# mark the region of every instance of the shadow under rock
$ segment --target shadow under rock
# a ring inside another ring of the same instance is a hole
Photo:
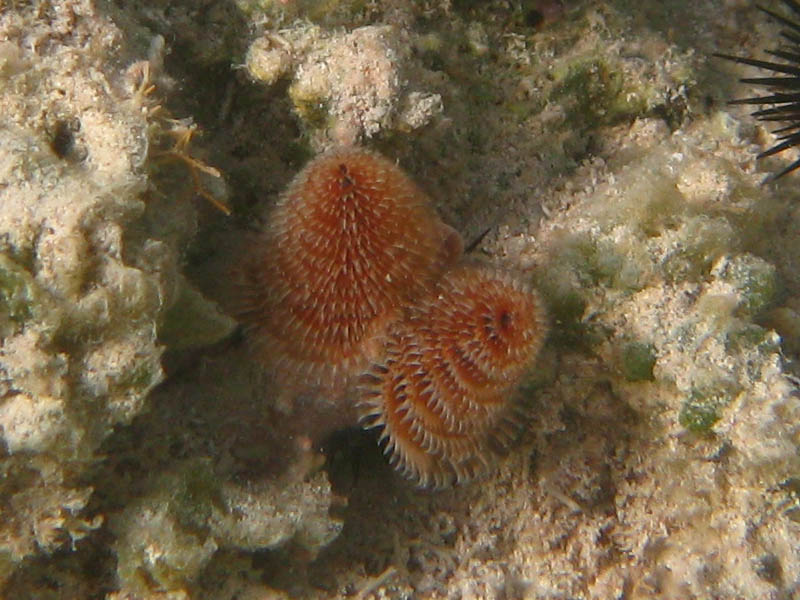
[[[319,448],[317,441],[344,419],[342,412],[335,404],[308,398],[281,407],[271,383],[260,365],[254,361],[240,334],[206,351],[165,357],[168,380],[151,394],[149,411],[111,436],[104,445],[103,452],[107,457],[103,476],[92,482],[98,489],[94,497],[101,498],[105,490],[116,495],[123,489],[136,496],[136,482],[176,461],[192,458],[209,458],[218,477],[241,481],[304,476]]]

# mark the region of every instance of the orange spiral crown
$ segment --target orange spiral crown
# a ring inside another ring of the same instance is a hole
[[[387,339],[384,358],[360,378],[360,414],[365,427],[381,427],[381,437],[391,461],[403,474],[424,486],[439,487],[468,480],[483,472],[492,461],[493,448],[505,445],[512,435],[515,418],[513,392],[540,349],[546,333],[546,324],[541,301],[531,289],[501,272],[481,266],[461,265],[447,272],[434,289],[409,309],[405,318],[392,326]]]
[[[284,387],[311,387],[341,391],[350,379],[368,365],[368,358],[379,352],[382,333],[409,300],[421,294],[461,253],[461,236],[438,219],[426,196],[394,163],[368,150],[348,148],[325,153],[311,161],[294,179],[269,216],[267,230],[253,243],[253,251],[239,277],[241,294],[238,312],[259,357]]]
[[[353,379],[358,381],[358,410],[364,427],[379,427],[389,459],[401,472],[424,486],[440,487],[476,477],[493,463],[494,450],[511,440],[516,422],[514,391],[544,341],[546,326],[541,303],[533,290],[502,272],[473,264],[456,264],[464,250],[459,234],[439,220],[424,193],[393,163],[367,150],[348,148],[328,152],[311,161],[293,181],[270,213],[267,230],[256,240],[239,276],[240,305],[237,312],[259,357],[286,393],[320,392],[344,414],[353,408],[346,393]]]

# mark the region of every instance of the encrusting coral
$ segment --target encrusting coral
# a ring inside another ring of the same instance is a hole
[[[108,61],[131,58],[121,50],[121,31],[99,15],[89,1],[0,11],[0,105],[4,120],[0,130],[0,397],[0,588],[26,559],[73,546],[103,524],[104,516],[82,514],[93,493],[82,477],[96,460],[98,447],[119,425],[128,423],[144,409],[147,394],[163,377],[156,326],[174,298],[177,263],[172,245],[188,231],[187,222],[176,218],[173,237],[167,240],[142,227],[135,238],[127,234],[148,210],[141,197],[148,186],[144,163],[148,145],[147,113],[128,87],[123,73]]]
[[[273,85],[281,78],[292,79],[288,91],[295,113],[311,132],[311,144],[319,146],[334,140],[338,143],[347,144],[373,137],[386,128],[407,132],[424,126],[443,110],[441,95],[425,90],[407,90],[407,66],[411,53],[409,40],[404,39],[402,29],[387,25],[370,25],[343,32],[332,33],[324,28],[299,22],[286,29],[257,38],[248,49],[244,67],[253,79],[265,85]]]

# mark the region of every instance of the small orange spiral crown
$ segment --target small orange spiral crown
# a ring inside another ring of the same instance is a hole
[[[492,462],[493,450],[506,444],[512,436],[516,417],[513,393],[525,371],[530,367],[544,340],[547,328],[541,301],[531,289],[504,273],[483,266],[461,265],[447,272],[435,288],[406,312],[407,316],[390,327],[384,358],[360,378],[360,413],[364,427],[382,427],[381,437],[391,461],[404,475],[427,487],[439,487],[468,480],[483,472]]]
[[[266,231],[252,244],[254,249],[239,275],[240,300],[237,312],[257,353],[282,386],[342,391],[350,379],[368,365],[368,359],[376,353],[385,327],[401,313],[401,308],[409,299],[419,295],[461,254],[462,246],[459,234],[439,220],[426,195],[392,162],[365,149],[347,148],[330,151],[314,159],[297,175],[270,214]]]

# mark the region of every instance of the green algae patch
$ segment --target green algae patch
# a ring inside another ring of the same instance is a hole
[[[222,313],[213,302],[209,301],[191,285],[186,282],[183,286],[176,302],[166,313],[164,321],[159,329],[159,340],[171,349],[183,349],[203,347],[217,342],[228,336],[236,326],[236,321]]]
[[[653,369],[656,362],[655,348],[652,344],[640,342],[632,342],[627,344],[622,348],[621,357],[622,372],[625,379],[631,382],[644,381],[650,381],[654,380]]]
[[[154,587],[158,589],[177,589],[195,577],[207,563],[217,548],[214,538],[210,536],[206,524],[216,506],[221,504],[218,481],[217,482],[208,459],[193,459],[153,481],[154,492],[129,506],[115,524],[119,537],[117,546],[118,562],[117,572],[122,582],[131,589],[146,593]]]
[[[320,129],[330,124],[331,119],[330,114],[329,102],[326,98],[324,90],[309,90],[298,85],[293,85],[289,87],[289,96],[292,102],[295,111],[307,126],[313,129]]]
[[[598,241],[590,235],[582,234],[565,234],[560,241],[557,254],[559,266],[563,271],[570,272],[580,285],[590,287],[598,284],[613,285],[625,265],[625,257],[617,251],[616,245],[608,240],[602,240]]]
[[[39,293],[39,289],[31,274],[20,265],[4,254],[0,254],[0,336],[6,336],[18,328],[27,321],[36,316]]]
[[[708,275],[714,262],[728,249],[735,247],[736,232],[727,219],[710,217],[702,215],[686,219],[675,231],[674,236],[673,249],[665,258],[663,265],[664,273],[668,282],[689,281],[695,281],[700,278]]]
[[[715,266],[714,274],[724,281],[732,285],[740,295],[738,310],[745,315],[750,316],[758,315],[772,304],[779,290],[777,270],[775,266],[760,258],[749,254],[742,254],[722,260]]]
[[[575,289],[557,290],[550,290],[542,290],[548,305],[548,312],[550,316],[552,329],[549,337],[556,345],[569,348],[586,350],[596,343],[603,339],[583,321],[583,316],[586,310],[588,303],[585,297]]]
[[[573,103],[571,112],[577,117],[587,121],[603,121],[607,115],[607,107],[611,100],[619,94],[622,88],[622,79],[620,74],[611,69],[607,63],[599,59],[593,58],[568,64],[563,72],[555,74],[557,81],[552,93],[552,97],[557,100],[571,99]]]
[[[569,63],[554,73],[556,80],[551,96],[555,100],[563,103],[568,107],[569,115],[567,122],[573,126],[577,122],[589,127],[612,124],[626,118],[631,118],[645,113],[648,108],[645,94],[639,93],[631,89],[622,72],[611,63],[600,57],[587,57]]]
[[[225,504],[220,491],[218,478],[213,471],[211,461],[207,459],[199,458],[187,462],[183,467],[175,483],[171,500],[171,505],[180,524],[188,530],[204,533],[208,532],[207,523],[214,509],[225,512]]]
[[[707,433],[711,428],[720,418],[719,411],[719,407],[714,404],[703,401],[698,401],[695,398],[685,403],[680,413],[679,421],[682,426],[691,431],[698,433]]]
[[[679,417],[679,423],[691,432],[702,434],[709,433],[714,424],[721,418],[722,412],[734,399],[737,392],[732,385],[721,383],[717,385],[710,385],[706,387],[700,387],[693,389],[689,397],[682,406]]]
[[[742,352],[755,350],[760,353],[767,354],[777,352],[780,350],[781,337],[773,331],[752,323],[745,323],[740,327],[734,329],[728,333],[726,341],[726,349],[730,352]]]

